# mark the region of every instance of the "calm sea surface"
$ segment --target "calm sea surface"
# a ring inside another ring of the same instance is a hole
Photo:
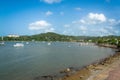
[[[49,46],[47,42],[29,42],[29,44],[26,44],[26,42],[22,42],[24,43],[24,47],[22,47],[16,48],[12,46],[17,42],[7,42],[6,41],[5,46],[0,46],[0,80],[32,80],[36,77],[42,75],[58,73],[59,71],[64,69],[68,67],[81,67],[85,65],[89,64],[96,61],[97,60],[104,58],[115,52],[109,48],[105,48],[94,46],[79,46],[79,43],[72,42],[74,43],[66,42],[52,42]]]

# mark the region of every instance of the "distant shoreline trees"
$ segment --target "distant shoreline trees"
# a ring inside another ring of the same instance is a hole
[[[4,37],[4,41],[33,41],[31,40],[38,41],[61,41],[76,42],[92,42],[100,44],[102,43],[116,45],[119,47],[120,47],[120,36],[107,36],[99,37],[85,36],[73,36],[63,35],[51,32],[47,32],[49,33],[44,33],[28,36],[24,36],[14,37],[10,37],[6,36]],[[1,36],[0,41],[2,41],[2,37]]]

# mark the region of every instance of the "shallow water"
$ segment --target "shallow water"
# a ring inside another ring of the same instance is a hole
[[[29,44],[26,44],[26,42],[22,42],[24,43],[24,47],[22,47],[16,48],[12,46],[17,42],[6,42],[4,46],[0,46],[0,80],[33,80],[35,77],[43,75],[58,73],[59,71],[64,69],[68,67],[81,67],[88,64],[95,62],[95,61],[106,57],[115,52],[112,49],[108,48],[104,48],[96,46],[79,46],[79,43],[71,42],[52,42],[49,46],[47,42],[29,42]]]

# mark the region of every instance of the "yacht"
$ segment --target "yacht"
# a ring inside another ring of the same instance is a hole
[[[12,46],[16,47],[24,47],[24,44],[22,43],[17,43]]]

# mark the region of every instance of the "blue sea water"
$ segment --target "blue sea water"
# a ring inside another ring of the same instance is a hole
[[[58,73],[59,71],[64,69],[68,67],[81,67],[85,65],[87,65],[96,61],[97,60],[104,58],[114,53],[114,50],[110,49],[111,48],[106,48],[95,46],[88,46],[90,45],[84,46],[80,46],[79,43],[75,42],[53,42],[49,45],[48,46],[48,42],[29,42],[29,44],[25,44],[27,43],[23,41],[24,47],[13,47],[14,44],[18,42],[5,42],[5,44],[4,46],[0,46],[0,80],[32,80],[37,76],[45,75],[50,74]]]

